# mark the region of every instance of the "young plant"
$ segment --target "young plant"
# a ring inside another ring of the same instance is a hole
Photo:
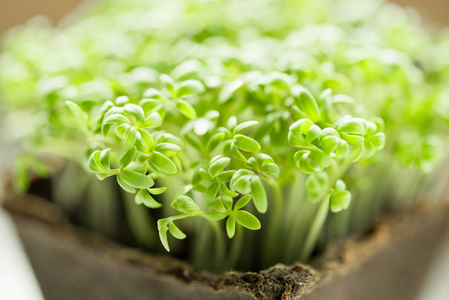
[[[79,177],[95,175],[104,185],[87,181],[78,187],[77,202],[101,205],[101,216],[112,214],[104,202],[98,203],[96,197],[111,194],[111,186],[117,185],[120,191],[109,202],[125,202],[127,224],[140,244],[154,251],[170,251],[188,258],[195,264],[212,270],[262,268],[277,263],[307,262],[317,247],[365,225],[384,207],[416,196],[413,189],[400,190],[398,180],[416,187],[441,161],[447,117],[443,114],[446,101],[449,63],[433,59],[432,53],[446,46],[447,38],[433,43],[426,32],[401,10],[379,1],[369,1],[371,9],[355,8],[352,1],[266,1],[262,3],[246,0],[241,3],[253,14],[240,14],[241,9],[235,2],[188,0],[182,2],[185,9],[174,13],[172,1],[148,1],[102,0],[77,21],[57,30],[31,24],[7,39],[1,56],[0,81],[3,102],[11,120],[22,118],[33,125],[19,135],[26,151],[17,160],[17,185],[26,191],[31,170],[45,176],[49,171],[42,162],[58,156],[71,163],[59,173],[67,174],[75,162]],[[70,206],[62,195],[61,206]],[[162,247],[153,243],[158,238]]]

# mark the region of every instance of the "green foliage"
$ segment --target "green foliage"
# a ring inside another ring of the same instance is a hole
[[[401,178],[394,172],[402,168],[413,168],[422,173],[431,173],[441,162],[448,117],[449,60],[440,56],[449,51],[449,38],[442,36],[433,38],[402,10],[377,0],[368,0],[366,5],[355,5],[355,0],[257,1],[218,1],[183,0],[183,9],[173,11],[176,1],[149,1],[102,0],[77,21],[57,30],[31,24],[7,37],[0,58],[0,85],[6,110],[12,117],[31,122],[31,130],[17,134],[24,142],[25,152],[15,163],[16,185],[26,191],[32,172],[44,177],[50,173],[43,157],[54,156],[75,161],[99,179],[114,178],[123,191],[133,194],[135,203],[156,217],[160,240],[166,250],[178,247],[171,237],[179,240],[192,236],[200,244],[191,249],[208,249],[206,260],[217,262],[220,251],[210,251],[212,242],[239,249],[244,236],[259,241],[285,245],[286,249],[275,249],[266,256],[288,263],[307,257],[316,245],[328,216],[348,209],[348,223],[361,219],[352,204],[356,201],[367,221],[376,214],[369,202],[396,194],[393,178],[399,182]],[[214,231],[215,240],[211,241],[207,227]],[[255,262],[265,267],[271,262]]]

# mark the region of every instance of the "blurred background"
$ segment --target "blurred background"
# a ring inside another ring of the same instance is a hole
[[[24,254],[20,249],[20,243],[14,233],[14,229],[5,213],[0,210],[0,238],[2,242],[0,248],[0,299],[15,299],[19,300],[36,299],[43,299],[40,293]],[[24,23],[36,16],[46,16],[55,25],[62,20],[64,16],[86,1],[80,0],[0,0],[0,36],[13,27]],[[449,299],[449,255],[449,236],[445,246],[441,251],[435,262],[426,284],[418,300],[440,300]],[[449,0],[395,0],[391,1],[406,7],[412,7],[419,11],[425,23],[430,26],[439,27],[449,26]],[[2,140],[6,133],[2,132],[0,127],[0,170],[4,168],[13,153]]]

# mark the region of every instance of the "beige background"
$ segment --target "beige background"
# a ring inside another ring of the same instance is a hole
[[[425,21],[440,26],[449,26],[449,0],[394,0],[390,2],[395,2],[404,6],[410,6],[418,9],[422,16]]]
[[[34,16],[39,15],[48,15],[54,22],[60,20],[60,18],[72,10],[83,1],[81,0],[0,0],[0,36],[6,29],[25,22]]]
[[[25,22],[32,17],[38,15],[47,15],[55,22],[59,20],[66,14],[84,1],[82,0],[0,0],[0,35],[8,28]],[[402,5],[416,7],[421,13],[425,21],[440,26],[449,25],[449,0],[394,0],[392,1]]]

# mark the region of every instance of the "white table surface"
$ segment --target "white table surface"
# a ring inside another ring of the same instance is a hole
[[[27,259],[22,246],[18,237],[11,219],[7,213],[2,209],[0,209],[0,299],[9,300],[44,300],[37,282],[34,276],[30,265]]]

